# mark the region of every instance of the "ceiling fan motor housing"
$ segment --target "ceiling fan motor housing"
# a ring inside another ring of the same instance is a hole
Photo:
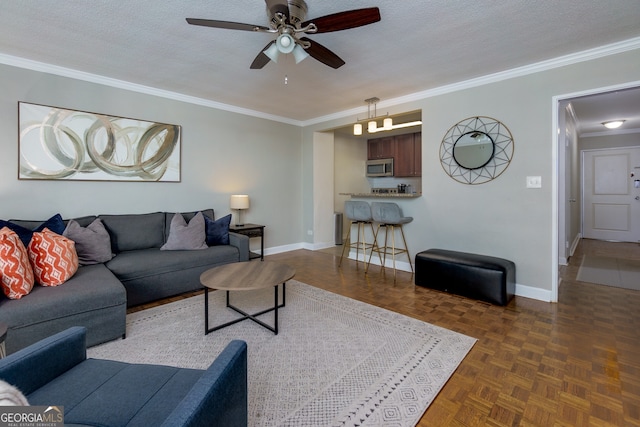
[[[287,2],[289,6],[289,23],[295,27],[300,29],[300,24],[305,21],[307,15],[308,9],[306,2],[303,0],[288,0]]]

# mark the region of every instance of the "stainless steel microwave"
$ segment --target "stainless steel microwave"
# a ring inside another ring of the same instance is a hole
[[[366,177],[376,177],[393,176],[394,172],[393,164],[394,158],[388,158],[382,159],[368,160],[366,164]]]

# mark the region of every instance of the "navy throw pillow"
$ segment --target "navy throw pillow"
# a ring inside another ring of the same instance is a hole
[[[229,214],[215,221],[204,215],[205,220],[206,242],[208,246],[223,245],[229,245],[229,226],[232,215]]]
[[[9,221],[0,220],[0,229],[6,226],[15,232],[27,248],[28,247],[34,232],[40,232],[47,228],[51,231],[57,234],[62,235],[66,227],[66,226],[60,214],[56,214],[32,230]]]

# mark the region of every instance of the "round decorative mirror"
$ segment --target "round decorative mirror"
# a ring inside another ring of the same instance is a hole
[[[440,152],[441,165],[447,174],[457,181],[468,184],[481,184],[496,178],[507,168],[513,155],[513,139],[511,133],[505,125],[492,118],[479,116],[466,119],[461,121],[449,129],[442,141]]]

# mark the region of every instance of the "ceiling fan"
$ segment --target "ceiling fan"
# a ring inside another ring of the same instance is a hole
[[[379,9],[375,7],[344,11],[305,21],[308,9],[305,0],[265,0],[267,12],[270,23],[270,27],[217,20],[186,18],[188,24],[218,28],[271,33],[278,34],[275,40],[269,42],[261,52],[255,58],[250,67],[252,69],[261,69],[271,60],[277,62],[279,54],[285,54],[292,53],[297,63],[309,56],[335,69],[339,68],[346,63],[340,57],[324,46],[302,35],[337,31],[359,27],[377,22],[381,19]]]

